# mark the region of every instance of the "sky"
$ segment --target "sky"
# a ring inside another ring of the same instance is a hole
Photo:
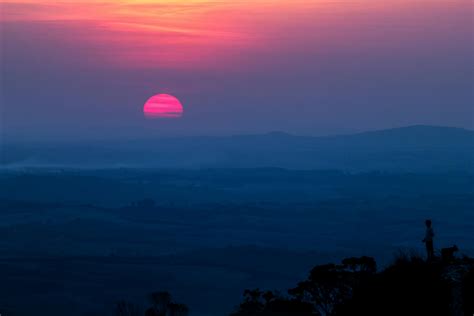
[[[0,0],[1,70],[1,94],[0,129],[3,142],[61,140],[132,139],[146,137],[188,135],[223,135],[277,131],[306,135],[338,134],[419,124],[474,128],[473,8],[470,0],[212,0],[100,0]],[[143,115],[143,104],[155,94],[169,94],[178,97],[185,111],[182,116],[164,119],[150,119]]]

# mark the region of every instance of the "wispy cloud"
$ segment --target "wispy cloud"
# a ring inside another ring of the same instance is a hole
[[[237,64],[239,60],[249,61],[256,58],[263,63],[280,55],[288,62],[288,54],[313,56],[333,50],[337,53],[357,49],[373,49],[372,45],[384,45],[380,37],[392,33],[391,44],[409,40],[413,35],[420,18],[419,13],[425,10],[426,0],[412,0],[380,1],[372,0],[356,1],[314,0],[310,1],[296,0],[242,0],[238,1],[216,0],[191,0],[187,1],[165,0],[104,0],[100,1],[82,0],[65,1],[37,0],[11,0],[2,3],[2,13],[0,19],[5,23],[24,23],[35,24],[46,33],[53,23],[62,25],[63,42],[88,48],[89,54],[102,65],[109,65],[117,67],[152,68],[202,68],[215,67],[226,68]],[[438,6],[448,6],[450,0],[431,0],[431,11]],[[406,33],[399,27],[404,24],[411,33]]]
[[[118,65],[132,65],[136,67],[171,67],[178,68],[204,65],[210,58],[214,60],[223,55],[223,50],[229,48],[238,49],[248,45],[255,40],[255,35],[245,32],[236,24],[234,14],[223,14],[223,10],[236,6],[224,1],[211,1],[197,0],[184,2],[174,1],[106,1],[101,2],[85,1],[62,2],[50,1],[19,1],[2,3],[3,13],[1,18],[4,23],[41,23],[39,27],[48,28],[50,22],[63,23],[65,41],[71,38],[90,47],[92,53],[96,50],[97,56],[106,57],[106,62]],[[78,34],[76,26],[78,22],[82,23],[83,29],[91,31],[85,35],[82,31]]]

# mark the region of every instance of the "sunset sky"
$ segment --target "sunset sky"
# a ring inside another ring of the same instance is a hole
[[[417,124],[474,127],[472,0],[238,0],[234,1],[112,0],[93,1],[89,0],[52,1],[44,0],[0,0],[2,97],[1,128],[4,141],[106,139],[178,135],[225,135],[239,133],[257,133],[279,130],[298,134],[317,135],[349,132]],[[175,95],[184,106],[184,116],[174,119],[146,120],[142,111],[144,103],[152,96],[161,93]]]

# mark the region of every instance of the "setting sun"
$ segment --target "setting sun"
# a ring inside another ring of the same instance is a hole
[[[145,117],[150,118],[180,118],[183,114],[183,107],[179,100],[175,97],[171,95],[165,94],[159,94],[150,98],[145,104],[143,110]]]

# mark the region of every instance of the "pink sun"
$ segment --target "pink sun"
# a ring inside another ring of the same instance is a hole
[[[171,95],[167,94],[158,94],[148,99],[144,106],[143,110],[145,117],[150,118],[180,118],[183,114],[183,107],[179,100],[175,97]]]

